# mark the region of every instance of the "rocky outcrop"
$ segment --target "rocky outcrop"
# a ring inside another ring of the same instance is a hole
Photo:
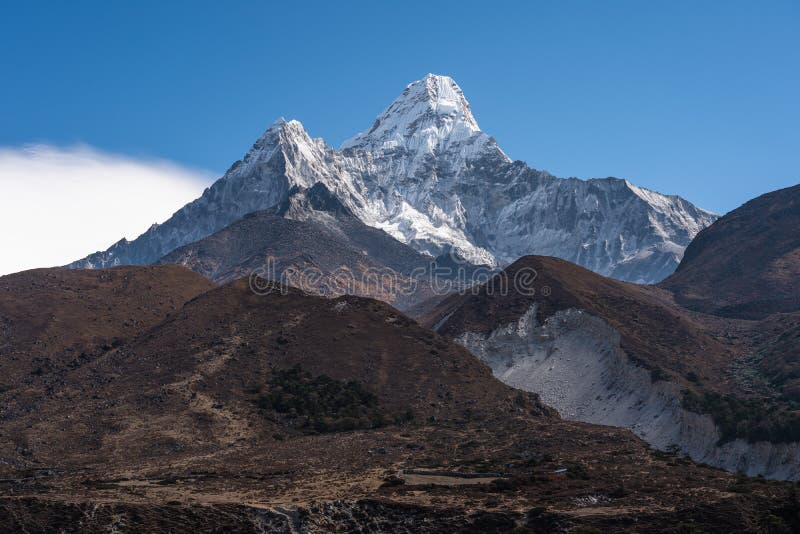
[[[466,331],[456,340],[490,366],[496,377],[513,387],[537,393],[544,403],[554,408],[567,419],[628,428],[653,446],[663,450],[678,450],[696,461],[751,475],[763,475],[769,478],[800,480],[800,444],[749,443],[742,438],[719,445],[720,433],[710,416],[693,413],[682,408],[680,387],[669,381],[654,381],[650,371],[632,362],[620,347],[620,334],[602,319],[577,309],[562,310],[549,317],[540,325],[536,319],[536,305],[516,321],[496,329],[487,335]]]

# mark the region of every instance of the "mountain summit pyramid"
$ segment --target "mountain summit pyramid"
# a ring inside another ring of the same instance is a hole
[[[369,129],[353,137],[336,150],[320,139],[311,139],[299,122],[280,119],[255,142],[250,151],[197,199],[178,210],[166,223],[153,227],[133,241],[122,240],[108,249],[75,262],[70,267],[97,268],[123,264],[150,264],[179,247],[210,235],[252,212],[270,208],[286,200],[288,192],[322,183],[363,223],[384,230],[394,238],[433,257],[452,251],[475,264],[505,265],[526,254],[556,256],[618,279],[649,283],[659,282],[675,270],[689,241],[717,217],[679,197],[661,195],[616,178],[583,180],[561,179],[508,158],[491,136],[481,131],[461,88],[450,77],[431,74],[407,86]]]
[[[439,150],[444,152],[450,145],[459,144],[477,134],[482,134],[463,92],[451,77],[428,74],[425,78],[409,85],[406,89],[376,120],[372,127],[367,131],[357,135],[342,144],[341,149],[352,148],[373,151],[404,147],[415,152]],[[488,139],[487,135],[481,135],[482,139]]]

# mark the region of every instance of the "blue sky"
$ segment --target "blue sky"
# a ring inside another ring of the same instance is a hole
[[[372,123],[373,119],[410,82],[430,72],[451,75],[461,85],[483,130],[495,136],[508,155],[560,176],[596,177],[617,176],[665,193],[680,195],[721,214],[764,192],[800,182],[800,2],[675,1],[631,2],[566,2],[389,2],[280,2],[5,2],[0,17],[0,148],[41,142],[60,147],[82,144],[131,158],[159,159],[220,174],[279,116],[299,119],[313,136],[321,136],[334,146]]]

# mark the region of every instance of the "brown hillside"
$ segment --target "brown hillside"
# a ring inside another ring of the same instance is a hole
[[[682,260],[675,273],[659,285],[674,293],[678,303],[691,309],[722,316],[749,319],[761,319],[772,313],[800,311],[800,199],[800,184],[760,196],[727,214],[699,233],[688,247]]]
[[[101,349],[80,365],[54,366],[45,374],[1,393],[0,448],[0,529],[11,531],[186,531],[393,531],[436,532],[448,528],[462,531],[559,530],[580,529],[661,531],[664,524],[680,524],[707,531],[762,530],[768,525],[791,526],[797,505],[786,484],[749,482],[668,454],[655,453],[625,430],[561,421],[530,396],[501,384],[464,349],[422,327],[384,303],[356,297],[327,299],[291,290],[258,296],[242,281],[206,292],[132,336]],[[460,485],[420,484],[397,475],[402,468],[505,474],[496,481]],[[114,284],[140,279],[163,268],[132,268]],[[74,339],[91,339],[92,321],[75,322]],[[19,352],[16,361],[0,360],[0,372],[15,367],[29,353]],[[55,284],[51,290],[69,294],[73,289]],[[139,314],[153,313],[143,304]]]
[[[369,419],[374,415],[383,424],[412,418],[424,421],[464,420],[473,417],[485,419],[512,400],[515,392],[492,378],[490,371],[464,349],[417,325],[385,303],[350,296],[333,300],[307,295],[295,289],[264,295],[253,294],[245,279],[203,294],[151,330],[106,351],[82,365],[68,365],[6,394],[6,413],[33,455],[63,462],[76,454],[82,463],[87,453],[96,459],[146,456],[163,446],[182,451],[213,451],[238,439],[268,439],[274,433],[300,434],[315,430],[303,415],[277,414],[267,405],[267,415],[259,414],[259,399],[276,389],[275,376],[298,365],[311,378],[310,388],[323,386],[312,379],[324,375],[344,386],[351,380],[378,400],[371,412],[348,414],[346,423],[331,412],[313,420],[328,418],[331,425],[382,426]],[[39,396],[37,414],[27,417],[28,402]],[[41,439],[56,430],[61,438],[54,441]],[[538,413],[548,413],[534,402],[530,408]],[[323,393],[310,391],[312,397]]]
[[[0,277],[0,357],[4,363],[0,387],[9,389],[66,365],[76,366],[89,360],[91,353],[99,348],[117,345],[150,328],[181,308],[185,302],[214,287],[213,283],[186,268],[175,266],[153,267],[119,267],[102,270],[36,269]]]

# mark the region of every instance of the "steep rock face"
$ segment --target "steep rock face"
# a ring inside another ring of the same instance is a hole
[[[800,311],[800,284],[796,283],[800,276],[800,184],[760,196],[725,215],[700,233],[687,249],[686,254],[676,272],[661,285],[673,292],[678,302],[694,310],[730,317],[749,319],[761,319],[772,313]]]
[[[651,372],[634,363],[620,347],[620,333],[598,317],[576,309],[560,310],[540,324],[537,320],[537,308],[535,304],[516,321],[496,329],[487,335],[476,332],[465,332],[456,340],[489,365],[497,378],[516,388],[537,393],[544,403],[554,408],[566,419],[628,428],[650,444],[663,450],[675,447],[696,461],[754,476],[788,480],[800,480],[800,443],[748,442],[740,438],[720,445],[720,433],[710,416],[693,413],[682,407],[680,385],[667,381],[653,381]]]
[[[298,121],[278,121],[257,141],[242,161],[238,162],[199,199],[185,206],[163,225],[153,227],[133,242],[121,241],[109,249],[73,263],[73,267],[94,268],[124,263],[149,264],[176,248],[213,233],[250,212],[269,208],[283,201],[292,187],[308,188],[321,181],[360,219],[422,252],[435,256],[451,250],[475,264],[502,265],[530,253],[558,256],[612,277],[641,282],[657,282],[672,272],[693,236],[716,218],[681,198],[658,194],[614,178],[587,180],[561,179],[509,159],[492,137],[481,131],[460,88],[450,77],[430,75],[412,84],[377,119],[371,128],[344,143],[338,151],[318,139],[311,139]]]
[[[98,252],[70,264],[73,268],[99,268],[127,264],[140,265],[152,263],[176,248],[205,237],[252,212],[272,207],[284,199],[293,185],[309,187],[318,180],[309,177],[321,166],[313,149],[323,145],[321,141],[315,142],[308,138],[300,123],[281,119],[271,126],[255,143],[243,160],[237,162],[199,198],[180,209],[165,223],[153,226],[133,241],[121,240],[105,251]]]

